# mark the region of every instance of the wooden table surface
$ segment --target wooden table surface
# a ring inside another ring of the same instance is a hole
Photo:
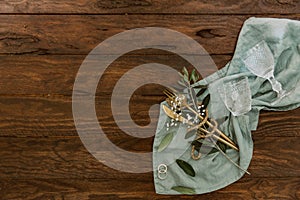
[[[129,29],[148,26],[163,27],[179,31],[191,37],[201,44],[212,56],[218,67],[222,68],[232,57],[239,32],[244,21],[251,16],[299,19],[300,4],[298,0],[277,0],[205,1],[195,0],[191,1],[179,0],[170,1],[164,0],[119,0],[115,1],[101,0],[62,0],[58,1],[44,0],[37,1],[29,0],[1,0],[0,5],[0,158],[0,200],[12,199],[33,200],[46,199],[65,200],[123,199],[290,199],[300,199],[300,189],[300,109],[284,112],[261,112],[258,130],[253,132],[254,148],[253,158],[249,170],[252,174],[223,189],[208,194],[195,196],[164,196],[155,194],[152,173],[134,174],[114,170],[97,161],[84,147],[75,128],[72,113],[72,91],[76,74],[82,62],[89,52],[101,42],[111,36]],[[140,152],[150,152],[152,148],[153,138],[142,139],[128,136],[119,129],[113,119],[110,106],[110,96],[117,81],[125,72],[141,64],[156,61],[167,64],[179,70],[186,62],[178,56],[154,50],[141,50],[126,54],[112,64],[99,84],[97,91],[97,114],[105,132],[112,142],[127,151]],[[132,118],[137,124],[144,125],[149,122],[148,110],[150,106],[163,100],[162,87],[155,85],[147,85],[135,92],[131,101]]]

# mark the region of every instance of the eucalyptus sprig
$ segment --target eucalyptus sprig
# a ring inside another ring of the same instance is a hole
[[[194,109],[197,110],[198,104],[197,97],[195,91],[192,86],[192,84],[196,83],[199,79],[200,78],[198,74],[194,68],[191,73],[190,75],[188,71],[185,66],[182,71],[182,73],[179,72],[179,76],[181,77],[181,80],[178,81],[178,85],[179,84],[186,87],[188,91],[189,96],[192,103]]]
[[[184,66],[182,72],[178,74],[181,78],[178,82],[178,84],[184,87],[182,93],[174,89],[167,89],[163,92],[169,97],[165,100],[171,108],[163,107],[165,112],[171,119],[171,123],[167,122],[167,132],[160,144],[157,151],[160,152],[164,151],[174,138],[176,133],[172,128],[172,132],[168,132],[169,128],[174,125],[177,126],[177,123],[183,123],[188,125],[188,131],[185,136],[186,139],[194,136],[195,138],[191,143],[192,150],[191,155],[194,160],[197,160],[201,158],[201,154],[200,149],[209,151],[203,153],[211,154],[219,152],[233,164],[240,169],[248,174],[251,174],[242,168],[229,157],[226,153],[227,148],[230,147],[238,151],[237,147],[232,140],[217,128],[218,124],[217,121],[208,117],[208,109],[210,101],[210,93],[206,94],[201,103],[198,102],[198,97],[203,96],[207,91],[207,85],[196,85],[200,77],[194,68],[190,74]],[[181,168],[185,174],[194,177],[196,174],[192,166],[186,161],[177,158],[176,162],[179,168]],[[180,186],[176,186],[171,189],[183,193],[193,193],[193,189]],[[194,156],[194,151],[198,153],[198,156]]]

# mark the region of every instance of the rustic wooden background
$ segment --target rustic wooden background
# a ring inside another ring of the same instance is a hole
[[[219,68],[223,66],[231,59],[240,29],[244,21],[251,16],[299,19],[300,4],[298,0],[260,0],[222,1],[194,0],[190,1],[180,0],[169,1],[165,0],[118,0],[114,1],[104,0],[38,0],[0,0],[0,160],[0,199],[6,200],[11,199],[53,199],[57,200],[68,199],[176,199],[180,197],[155,195],[152,173],[134,174],[115,171],[100,163],[89,154],[80,141],[73,122],[71,102],[72,89],[77,71],[85,57],[94,47],[107,38],[125,30],[140,27],[153,26],[170,28],[184,33],[198,41],[212,56]],[[249,170],[252,174],[225,188],[208,194],[196,196],[180,196],[185,199],[300,199],[300,160],[299,156],[300,144],[300,109],[286,112],[264,112],[260,115],[259,128],[253,133],[254,145],[254,155]],[[158,60],[179,69],[186,63],[177,56],[163,52],[145,51],[134,51],[125,55],[112,64],[104,77],[98,90],[97,113],[107,135],[117,145],[129,151],[151,151],[153,138],[147,139],[133,138],[121,132],[113,121],[110,109],[110,95],[117,80],[128,70],[138,65]],[[133,120],[142,125],[149,122],[147,111],[151,105],[163,101],[162,88],[154,85],[142,88],[135,93],[131,103]]]

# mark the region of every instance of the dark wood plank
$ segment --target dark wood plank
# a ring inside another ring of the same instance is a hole
[[[81,64],[85,60],[85,55],[54,55],[32,56],[17,56],[2,56],[0,58],[1,65],[0,66],[0,95],[26,95],[39,94],[50,95],[57,94],[71,96],[77,72]],[[109,66],[101,79],[97,93],[98,94],[108,94],[112,92],[115,85],[120,78],[127,72],[137,66],[147,63],[159,63],[167,65],[180,71],[184,65],[189,68],[190,64],[177,55],[169,53],[164,55],[162,51],[143,50],[145,51],[139,51],[142,55],[134,55],[134,53],[126,54],[118,59]],[[231,59],[231,55],[213,55],[212,57],[218,68],[222,67]],[[146,90],[140,91],[144,95],[161,95],[160,87],[154,86]],[[209,67],[200,72],[203,74],[210,74],[217,70]],[[179,78],[179,76],[174,78],[174,81]],[[133,80],[131,84],[136,84]],[[162,54],[154,54],[155,52]],[[203,59],[204,64],[206,59]]]
[[[35,96],[31,97],[0,97],[0,136],[9,137],[52,137],[63,136],[68,137],[77,135],[74,124],[72,112],[72,101],[71,97],[61,96],[52,96],[38,97]],[[281,112],[263,112],[260,116],[260,121],[257,131],[253,132],[253,135],[259,137],[300,137],[300,108],[291,111]],[[153,104],[157,104],[164,100],[164,96],[150,96],[134,95],[130,102],[130,113],[133,120],[140,126],[147,125],[150,121],[148,113],[149,109]],[[98,118],[105,133],[110,134],[117,133],[122,133],[114,121],[111,110],[111,103],[109,97],[103,96],[96,99],[96,107]],[[153,123],[157,123],[157,118],[153,118]],[[120,113],[120,116],[125,116],[125,114]],[[126,126],[126,119],[123,124]]]
[[[265,136],[270,136],[272,135],[278,137],[291,137],[300,136],[300,124],[297,123],[300,122],[300,108],[298,108],[293,110],[283,112],[279,112],[263,111],[260,114],[258,126],[257,130],[253,132],[254,135]],[[288,122],[286,123],[282,123],[283,121]]]
[[[251,170],[253,176],[255,177],[256,175],[276,177],[287,176],[295,176],[299,177],[300,173],[300,168],[299,170],[300,162],[299,152],[300,148],[299,141],[300,141],[299,137],[260,137],[253,134],[254,145],[253,158],[251,162],[249,170]],[[284,170],[290,171],[285,173]]]
[[[262,1],[256,0],[224,1],[220,0],[214,1],[190,1],[178,0],[170,1],[164,0],[160,1],[152,0],[120,0],[116,1],[102,0],[90,0],[92,1],[84,0],[78,1],[66,0],[62,0],[58,2],[49,0],[36,1],[32,0],[14,1],[5,0],[0,2],[0,12],[3,13],[67,13],[84,14],[88,13],[93,14],[109,14],[114,13],[114,14],[137,13],[144,13],[188,14],[256,14],[258,13],[262,14],[279,13],[284,14],[295,13],[299,13],[300,6],[299,1],[294,0],[286,1]]]
[[[144,16],[128,15],[117,16],[113,15],[95,16],[65,16],[49,15],[41,16],[35,15],[31,16],[27,15],[16,16],[12,15],[1,15],[0,22],[6,29],[0,32],[0,53],[13,54],[87,54],[102,41],[116,34],[129,29],[145,27],[149,26],[170,28],[181,32],[191,37],[201,44],[205,49],[211,53],[232,53],[241,26],[244,20],[248,18],[247,16],[238,16],[234,18],[227,16],[190,16],[148,15]]]
[[[32,179],[37,177],[46,179],[53,178],[105,178],[113,179],[117,177],[127,179],[136,179],[135,174],[131,174],[117,171],[106,166],[99,162],[90,154],[86,150],[79,137],[65,137],[58,137],[42,138],[34,137],[18,138],[10,137],[0,137],[0,177],[7,179]],[[299,177],[300,171],[299,167],[300,163],[299,152],[300,148],[299,141],[299,137],[261,137],[254,135],[254,155],[249,170],[253,174],[248,178],[267,177]],[[139,153],[152,151],[153,138],[145,139],[125,136],[118,133],[108,135],[108,138],[117,146],[131,152]],[[115,153],[107,150],[98,152],[110,158],[114,158]],[[147,173],[140,177],[140,179],[146,178],[150,179],[153,173]],[[97,141],[102,146],[107,144],[102,141]],[[152,164],[145,161],[145,164]]]
[[[169,28],[184,33],[197,41],[211,54],[231,54],[234,50],[236,41],[241,27],[244,21],[252,15],[239,15],[233,17],[229,15],[216,16],[214,15],[145,15],[111,15],[95,16],[87,15],[81,16],[45,15],[41,16],[37,15],[1,15],[0,20],[1,27],[7,27],[0,31],[0,54],[87,54],[102,41],[112,36],[125,30],[149,26],[154,27],[160,27]],[[299,15],[271,15],[268,17],[283,17],[293,19],[299,19]]]
[[[166,196],[155,194],[153,184],[151,180],[146,181],[130,180],[124,180],[120,179],[116,180],[91,179],[87,180],[71,179],[56,179],[12,180],[0,180],[0,194],[3,199],[28,200],[36,199],[71,200],[75,199],[86,200],[91,200],[106,199],[104,200],[127,199],[133,200],[142,199],[156,200],[165,199],[203,199],[208,200],[223,199],[224,197],[227,199],[277,199],[292,200],[300,198],[300,192],[299,177],[294,177],[290,178],[262,178],[256,179],[244,178],[237,182],[225,188],[212,193],[192,196]]]

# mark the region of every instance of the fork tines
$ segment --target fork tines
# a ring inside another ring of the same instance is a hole
[[[169,98],[173,98],[177,96],[174,91],[173,89],[167,88],[162,92]]]

